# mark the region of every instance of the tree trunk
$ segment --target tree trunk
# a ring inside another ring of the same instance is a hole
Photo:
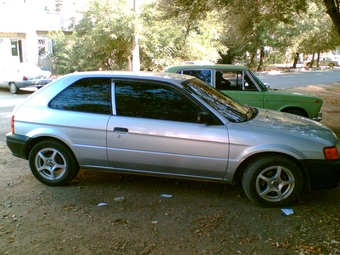
[[[130,56],[127,57],[128,67],[128,71],[132,71],[132,61]]]
[[[218,61],[219,64],[232,64],[233,57],[229,49],[227,52],[227,54],[223,54],[222,52],[218,51],[219,55],[220,55],[220,59]]]
[[[309,65],[310,68],[313,67],[315,57],[315,53],[313,53],[312,56],[312,58]]]
[[[297,51],[294,57],[294,60],[292,68],[296,68],[297,63],[299,59],[299,54]]]
[[[257,69],[257,71],[262,71],[263,67],[264,52],[264,50],[265,49],[261,48],[260,53],[260,58],[259,63]]]
[[[254,66],[254,60],[257,53],[256,54],[256,50],[252,55],[251,53],[250,61],[248,65],[249,69],[250,68]]]
[[[324,3],[327,9],[327,13],[330,17],[337,33],[337,34],[340,39],[340,19],[339,0],[324,0]]]

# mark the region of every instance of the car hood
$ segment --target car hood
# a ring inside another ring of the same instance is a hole
[[[331,129],[324,125],[319,122],[314,121],[310,119],[296,115],[275,111],[264,109],[258,109],[258,115],[253,119],[247,122],[255,129],[260,129],[266,132],[282,134],[287,134],[301,138],[303,137],[306,138],[331,141],[336,141],[337,139],[336,135]]]

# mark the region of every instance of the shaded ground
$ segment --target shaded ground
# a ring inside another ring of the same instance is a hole
[[[115,174],[106,172],[81,171],[76,180],[66,187],[48,187],[38,182],[30,172],[27,161],[14,158],[2,141],[0,145],[0,254],[226,254],[340,254],[340,187],[332,190],[306,192],[290,207],[295,213],[286,217],[279,208],[264,208],[253,205],[238,187],[221,184]],[[323,112],[324,116],[323,123],[330,127],[340,136],[340,83],[303,87],[294,91],[316,94],[324,100]],[[163,197],[164,193],[172,197]],[[105,206],[97,206],[104,202]]]

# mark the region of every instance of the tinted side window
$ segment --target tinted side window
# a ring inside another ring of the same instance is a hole
[[[135,117],[167,120],[189,122],[197,122],[197,116],[200,111],[199,107],[183,95],[176,90],[163,85],[143,83],[118,83],[116,85],[116,107],[117,115]]]
[[[201,80],[210,85],[212,85],[211,82],[212,71],[210,70],[181,70],[182,75],[183,74],[190,75],[196,77]]]
[[[59,94],[51,101],[49,105],[51,108],[63,110],[68,110],[84,112],[96,113],[107,114],[112,114],[111,99],[111,79],[107,78],[86,78],[77,81],[68,87]]]

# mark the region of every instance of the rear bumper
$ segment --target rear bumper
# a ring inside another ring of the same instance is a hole
[[[38,86],[40,87],[49,83],[52,82],[52,79],[46,79],[36,80],[32,79],[34,80],[20,81],[16,81],[15,83],[18,88],[21,88],[31,86]]]
[[[303,167],[308,176],[309,181],[310,189],[327,189],[334,188],[338,186],[340,181],[340,159],[336,160],[306,160],[302,161]]]
[[[13,134],[14,133],[8,133],[6,136],[6,143],[8,147],[14,156],[25,159],[27,159],[27,147],[29,143],[30,138],[25,136]]]

